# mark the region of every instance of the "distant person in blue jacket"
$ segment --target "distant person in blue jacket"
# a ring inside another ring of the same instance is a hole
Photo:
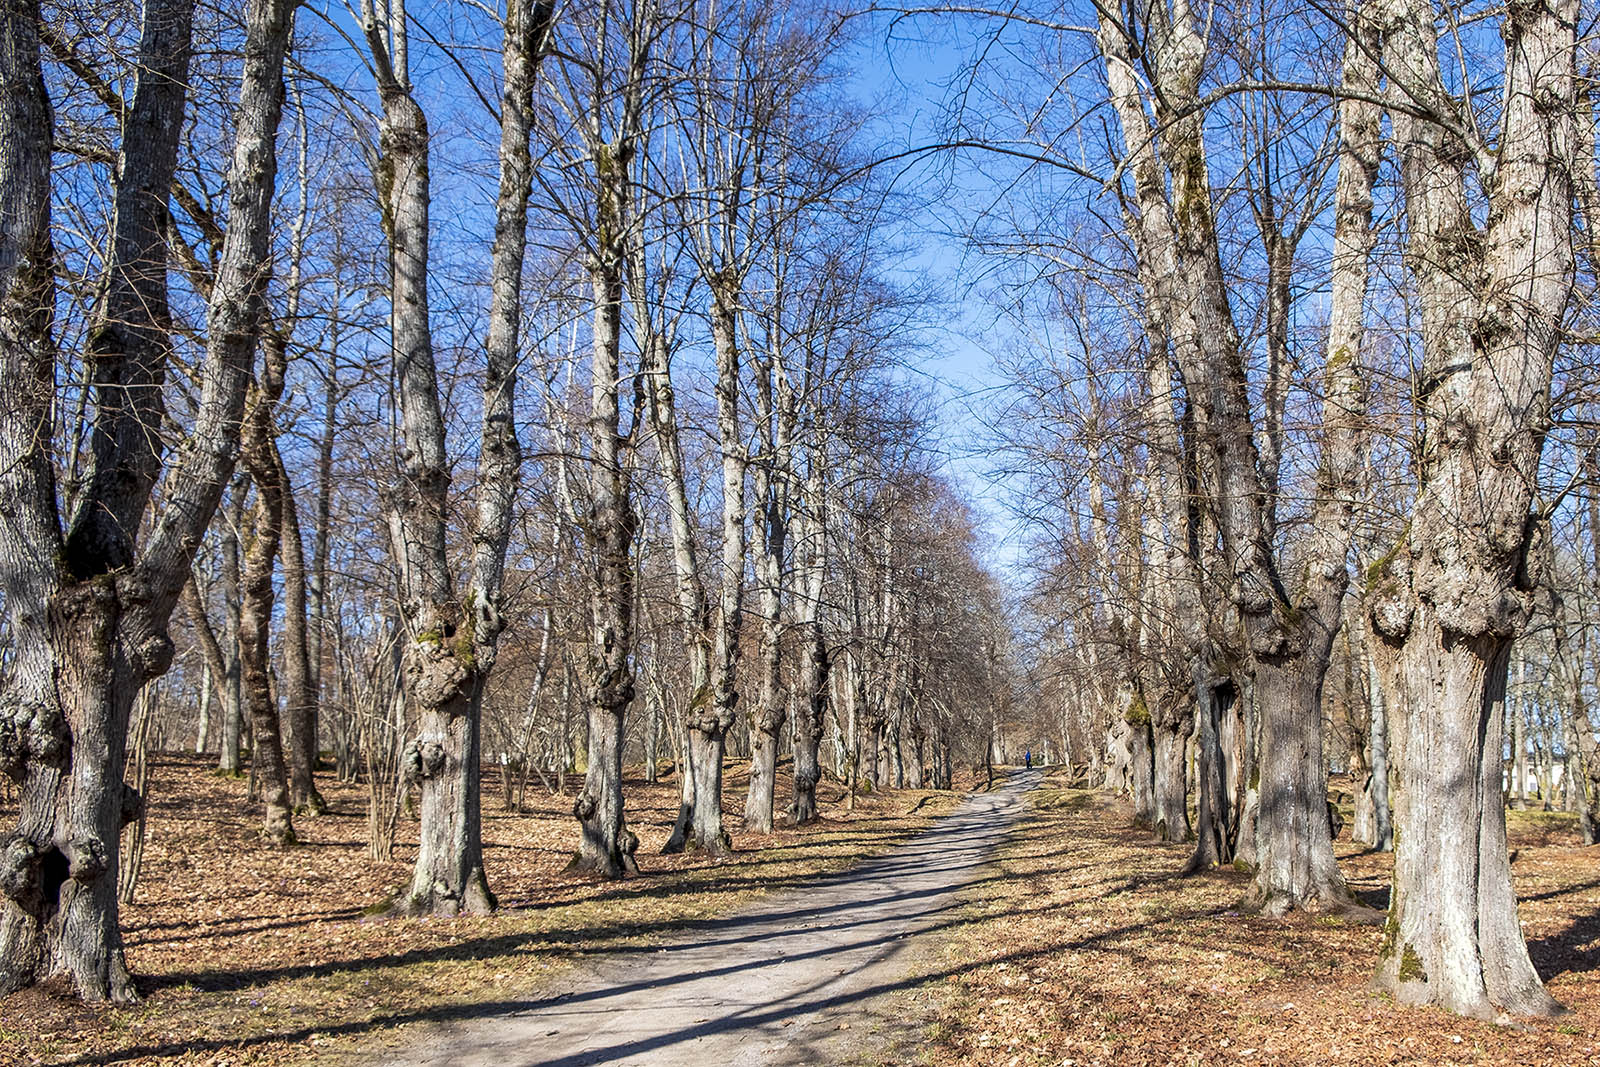
[[[1025,769],[1031,770],[1031,750],[1025,750]]]

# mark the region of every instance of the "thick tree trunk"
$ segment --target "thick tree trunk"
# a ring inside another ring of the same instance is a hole
[[[480,707],[463,709],[446,704],[442,707],[424,705],[419,740],[406,747],[406,774],[410,781],[421,782],[418,852],[410,891],[398,907],[403,914],[482,915],[492,912],[498,904],[486,881],[481,845]],[[481,688],[468,698],[475,704],[481,701]]]
[[[1370,775],[1366,791],[1372,811],[1373,827],[1372,848],[1381,851],[1391,851],[1394,846],[1393,820],[1390,787],[1391,766],[1389,752],[1390,730],[1386,694],[1369,646],[1372,639],[1369,632],[1363,640],[1363,659],[1370,676],[1371,712],[1369,742],[1369,761]]]
[[[1465,193],[1465,166],[1472,150],[1443,124],[1391,109],[1408,217],[1408,265],[1416,282],[1422,326],[1422,379],[1431,385],[1419,399],[1423,447],[1417,459],[1418,491],[1404,541],[1374,576],[1373,613],[1389,687],[1397,777],[1395,882],[1378,980],[1404,1003],[1431,1003],[1466,1015],[1551,1014],[1559,1010],[1532,967],[1517,916],[1507,854],[1502,793],[1508,658],[1512,641],[1529,616],[1543,520],[1532,497],[1548,420],[1551,367],[1574,285],[1572,141],[1577,3],[1557,3],[1510,6],[1503,15],[1506,67],[1500,141],[1478,164],[1490,197],[1486,233],[1477,232]],[[1401,91],[1454,119],[1457,113],[1440,76],[1433,4],[1414,0],[1401,6],[1385,48]]]
[[[1258,662],[1254,681],[1263,716],[1263,758],[1260,771],[1260,809],[1256,831],[1257,874],[1250,900],[1251,906],[1276,917],[1294,909],[1313,910],[1351,900],[1334,858],[1327,812],[1327,768],[1321,742],[1321,684],[1299,670],[1277,668]],[[1313,725],[1297,720],[1307,715],[1319,718]],[[1273,745],[1268,739],[1283,741],[1294,738],[1298,743]]]
[[[1127,747],[1129,756],[1128,779],[1131,798],[1133,803],[1135,825],[1154,830],[1158,819],[1157,810],[1154,743],[1148,718],[1131,724],[1127,736]]]
[[[137,998],[123,956],[117,905],[118,844],[122,827],[135,812],[138,798],[126,790],[121,777],[126,730],[139,684],[114,652],[122,608],[115,584],[108,580],[67,587],[55,596],[41,653],[54,659],[54,682],[25,724],[12,717],[28,758],[22,766],[23,794],[17,829],[0,850],[0,882],[9,900],[0,919],[0,992],[8,992],[58,974],[69,979],[83,1000],[128,1002]],[[65,710],[64,722],[47,713],[58,707]]]
[[[1505,836],[1501,757],[1507,642],[1489,635],[1466,641],[1448,633],[1431,610],[1419,606],[1403,645],[1391,645],[1392,673],[1400,705],[1412,708],[1394,732],[1403,787],[1396,797],[1396,819],[1401,829],[1395,848],[1395,884],[1377,979],[1405,1003],[1432,1003],[1463,1015],[1492,1019],[1500,1014],[1548,1014],[1557,1009],[1531,966],[1517,917]]]
[[[609,695],[601,690],[591,696],[588,713],[589,729],[588,761],[583,787],[573,808],[580,825],[580,843],[571,867],[607,878],[619,878],[638,869],[633,857],[638,838],[625,828],[621,784],[621,761],[625,702],[617,703],[595,698]],[[694,773],[692,767],[684,769],[686,774]]]
[[[1204,108],[1198,90],[1206,48],[1189,4],[1149,8],[1144,27],[1119,24],[1108,9],[1100,15],[1100,39],[1114,105],[1123,124],[1126,148],[1134,157],[1143,276],[1156,310],[1179,324],[1178,361],[1193,404],[1201,479],[1223,548],[1218,567],[1242,621],[1249,669],[1258,675],[1300,674],[1303,682],[1267,681],[1274,698],[1312,699],[1319,691],[1345,578],[1343,558],[1348,549],[1348,501],[1341,498],[1351,449],[1329,450],[1330,477],[1319,496],[1319,510],[1332,520],[1319,538],[1305,591],[1291,593],[1281,582],[1274,553],[1274,458],[1278,453],[1276,399],[1269,394],[1266,459],[1256,448],[1250,393],[1224,270],[1205,155]],[[1261,848],[1289,847],[1297,856],[1259,858],[1257,896],[1263,900],[1296,899],[1292,889],[1267,883],[1279,871],[1323,868],[1332,857],[1303,854],[1320,843],[1291,831],[1325,815],[1325,797],[1299,786],[1286,771],[1282,779],[1263,773],[1259,819],[1280,823],[1279,832],[1261,833]],[[1319,706],[1269,707],[1263,692],[1262,751],[1296,753],[1293,764],[1310,767],[1300,754],[1321,747]],[[1173,833],[1172,789],[1159,783],[1173,776],[1170,732],[1157,725],[1158,822]],[[1133,67],[1136,42],[1158,79],[1147,102],[1154,111],[1153,125]],[[1329,375],[1342,391],[1353,377],[1349,360],[1329,360]],[[1348,423],[1350,406],[1342,395],[1330,392],[1328,410]],[[1281,235],[1273,229],[1268,250],[1279,264],[1287,254]],[[1163,177],[1148,147],[1153,139],[1166,173]],[[1276,284],[1273,300],[1284,297],[1284,287]]]
[[[755,495],[758,510],[755,521],[755,564],[759,583],[760,643],[760,687],[758,701],[750,717],[751,764],[744,819],[745,828],[754,832],[771,833],[774,822],[774,798],[779,739],[787,715],[781,682],[781,618],[782,560],[787,531],[783,511],[781,474],[774,474],[771,461],[758,467],[755,477]],[[759,390],[760,419],[767,428],[767,452],[773,452],[771,385]]]
[[[796,728],[792,799],[788,814],[790,823],[797,826],[815,820],[819,815],[816,791],[821,778],[819,749],[828,700],[830,665],[821,622],[813,616],[805,625],[806,643],[803,650],[800,674],[803,704]],[[807,613],[815,616],[821,606],[814,601],[807,605]]]
[[[1233,768],[1237,761],[1228,759],[1224,741],[1224,719],[1231,716],[1234,690],[1231,683],[1217,683],[1202,666],[1196,664],[1196,691],[1199,695],[1196,729],[1197,768],[1196,849],[1184,870],[1193,872],[1232,862],[1237,833]]]
[[[580,824],[580,844],[573,866],[611,879],[633,871],[637,838],[624,827],[621,775],[624,713],[634,697],[633,652],[633,573],[630,553],[636,522],[622,465],[622,441],[619,427],[620,325],[624,255],[619,236],[627,220],[627,182],[618,145],[608,145],[595,152],[597,204],[602,230],[612,241],[597,250],[590,269],[595,299],[590,411],[590,535],[593,551],[588,685],[589,745],[587,774],[573,811]]]
[[[777,733],[766,728],[766,723],[757,722],[752,724],[749,738],[750,748],[750,774],[744,818],[745,829],[757,833],[771,833],[774,823],[773,811],[779,742]],[[778,726],[781,730],[781,719]]]
[[[470,586],[465,601],[457,603],[447,549],[449,468],[429,317],[429,137],[425,116],[413,97],[406,62],[406,16],[403,3],[388,8],[389,25],[381,26],[370,4],[363,9],[363,27],[372,56],[381,102],[378,188],[390,248],[391,326],[404,448],[402,475],[391,496],[410,637],[406,655],[407,695],[416,705],[420,732],[404,752],[405,773],[421,792],[420,844],[411,889],[398,910],[411,914],[487,913],[497,905],[484,876],[481,839],[481,700],[505,624],[500,609],[511,500],[522,458],[513,422],[527,204],[533,178],[528,144],[534,75],[551,14],[550,5],[515,2],[507,10],[503,48],[500,175],[491,266],[491,297]]]
[[[117,907],[118,834],[141,803],[121,779],[131,707],[140,687],[167,670],[173,653],[166,626],[231,470],[268,269],[266,231],[275,178],[273,144],[282,101],[281,66],[289,28],[290,5],[264,0],[250,4],[234,152],[229,171],[230,219],[208,307],[206,353],[197,413],[187,446],[175,454],[162,489],[164,508],[150,523],[142,548],[136,543],[161,460],[158,450],[167,354],[165,209],[184,112],[193,3],[146,3],[138,75],[117,169],[110,281],[101,314],[109,318],[93,339],[96,397],[92,469],[65,538],[46,471],[50,435],[27,404],[7,404],[0,415],[9,461],[0,474],[0,500],[9,518],[3,529],[27,531],[28,544],[5,543],[0,559],[14,631],[25,638],[0,703],[0,768],[24,780],[18,830],[0,842],[0,886],[8,899],[0,925],[0,993],[62,974],[85,1000],[134,999],[122,952]],[[38,8],[12,2],[3,9],[0,102],[17,133],[0,156],[0,190],[18,212],[19,249],[0,239],[0,310],[9,343],[17,337],[16,255],[37,260],[31,225],[44,208],[19,186],[32,172],[19,141],[50,145],[48,98],[38,77]],[[41,383],[40,349],[9,344],[0,349],[0,380],[8,397],[52,395],[11,391],[24,374]]]
[[[477,611],[456,601],[446,544],[449,469],[429,318],[429,133],[424,114],[411,95],[407,72],[390,49],[384,29],[369,17],[365,27],[377,71],[383,109],[379,121],[380,156],[377,180],[390,254],[392,344],[404,447],[400,475],[388,496],[394,552],[402,582],[408,636],[404,651],[405,695],[414,708],[419,734],[406,745],[402,765],[406,781],[420,793],[420,845],[410,891],[395,907],[402,914],[458,914],[463,908],[482,912],[493,908],[493,898],[483,886],[475,817],[479,809],[478,725],[465,721],[476,709],[470,694],[478,671]],[[406,29],[400,25],[391,38],[398,41]]]
[[[1191,829],[1187,806],[1187,761],[1185,757],[1188,732],[1184,727],[1188,720],[1153,722],[1154,806],[1151,825],[1158,839],[1175,842],[1190,840]]]

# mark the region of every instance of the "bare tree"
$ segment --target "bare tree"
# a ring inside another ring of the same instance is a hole
[[[42,168],[51,143],[48,99],[38,76],[38,8],[25,3],[6,6],[4,55],[20,67],[5,78],[7,115],[14,120],[0,181],[20,209],[14,249],[3,261],[8,330],[28,324],[0,353],[8,388],[1,432],[27,462],[7,465],[0,481],[5,500],[4,590],[16,633],[26,635],[32,661],[9,677],[0,735],[5,768],[25,781],[18,830],[4,841],[1,883],[10,902],[0,926],[0,989],[14,989],[56,974],[67,976],[84,999],[127,1001],[136,997],[122,954],[117,904],[118,835],[139,802],[121,781],[130,712],[139,688],[166,670],[173,653],[167,624],[238,454],[240,424],[270,268],[268,236],[276,173],[275,139],[283,101],[282,67],[295,5],[291,0],[253,0],[246,12],[247,37],[229,179],[229,219],[210,299],[198,406],[184,444],[163,463],[161,395],[168,367],[165,216],[185,107],[193,3],[146,4],[137,78],[119,161],[110,273],[93,346],[95,401],[91,466],[64,524],[57,510],[48,409],[53,397],[48,311],[16,300],[48,296],[47,283],[16,285],[19,266],[47,270]],[[138,537],[158,479],[162,506]]]
[[[1383,52],[1394,83],[1389,112],[1397,144],[1408,225],[1407,261],[1420,301],[1422,358],[1418,402],[1423,444],[1417,459],[1419,487],[1408,530],[1375,573],[1374,627],[1392,708],[1397,776],[1395,882],[1379,980],[1404,1002],[1429,1002],[1466,1015],[1549,1014],[1559,1010],[1532,967],[1518,921],[1507,853],[1501,789],[1507,663],[1513,640],[1528,618],[1547,529],[1533,497],[1541,449],[1548,428],[1551,367],[1573,288],[1573,168],[1577,7],[1569,2],[1510,6],[1502,18],[1505,59],[1498,142],[1480,140],[1466,104],[1445,89],[1432,3],[1401,4],[1388,28]],[[1476,226],[1467,193],[1467,172],[1474,165],[1489,205],[1485,230]]]
[[[501,611],[504,565],[521,454],[513,422],[527,210],[534,175],[530,150],[532,93],[554,5],[513,0],[506,10],[503,42],[504,88],[500,110],[500,181],[491,269],[492,294],[477,477],[477,508],[469,589],[458,601],[447,546],[450,469],[429,314],[429,142],[426,118],[414,95],[407,62],[410,26],[403,0],[391,0],[382,14],[369,2],[361,13],[382,106],[375,174],[391,254],[391,330],[404,452],[390,500],[407,625],[406,692],[417,708],[421,732],[405,749],[406,775],[421,787],[421,837],[412,887],[398,909],[409,914],[487,913],[497,906],[484,873],[481,836],[481,714],[483,693],[506,622]]]

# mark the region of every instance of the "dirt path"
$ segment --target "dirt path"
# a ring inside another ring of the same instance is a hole
[[[1016,775],[994,793],[974,795],[934,827],[895,852],[800,889],[773,895],[730,917],[697,925],[693,937],[592,961],[560,981],[558,990],[506,1013],[411,1036],[412,1048],[385,1051],[384,1064],[578,1067],[603,1064],[693,1067],[837,1062],[873,1031],[895,1022],[873,1011],[873,1000],[915,983],[907,975],[913,936],[958,922],[959,893],[974,880],[1023,807],[1021,796],[1039,780],[1035,772]]]

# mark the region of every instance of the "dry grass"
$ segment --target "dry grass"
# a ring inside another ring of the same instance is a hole
[[[1188,847],[1158,844],[1130,827],[1128,809],[1096,794],[1050,785],[971,899],[971,921],[928,959],[929,983],[905,1001],[932,1024],[932,1040],[891,1053],[891,1061],[939,1065],[1085,1065],[1340,1064],[1497,1064],[1559,1067],[1600,1062],[1600,986],[1593,969],[1600,960],[1600,885],[1595,850],[1579,848],[1563,816],[1512,812],[1511,824],[1521,913],[1536,965],[1571,1015],[1514,1028],[1467,1021],[1430,1009],[1403,1009],[1370,987],[1382,931],[1323,917],[1272,921],[1241,916],[1235,909],[1249,878],[1230,870],[1187,879],[1175,877]],[[1353,886],[1368,903],[1385,904],[1391,859],[1340,841],[1341,864]]]
[[[558,796],[530,787],[528,813],[502,812],[498,790],[486,785],[484,832],[489,879],[504,909],[489,919],[393,920],[366,915],[407,883],[415,850],[415,823],[403,819],[393,863],[375,864],[365,858],[365,793],[356,787],[322,783],[333,813],[296,821],[302,844],[286,851],[264,847],[256,833],[258,815],[244,800],[244,782],[216,777],[201,760],[168,756],[155,767],[151,824],[137,903],[123,911],[128,960],[146,1000],[128,1009],[82,1007],[62,988],[35,989],[0,1000],[0,1064],[288,1064],[334,1056],[394,1028],[480,1014],[538,987],[577,958],[667,937],[686,922],[728,912],[756,896],[844,867],[896,844],[954,806],[956,794],[905,791],[861,798],[855,813],[842,810],[843,788],[824,782],[822,822],[769,835],[735,834],[735,853],[719,863],[701,855],[659,856],[677,808],[676,784],[626,783],[629,824],[640,836],[641,878],[605,884],[564,874],[576,833],[570,812],[576,779]],[[730,826],[738,827],[747,781],[743,766],[734,763],[726,781]]]

